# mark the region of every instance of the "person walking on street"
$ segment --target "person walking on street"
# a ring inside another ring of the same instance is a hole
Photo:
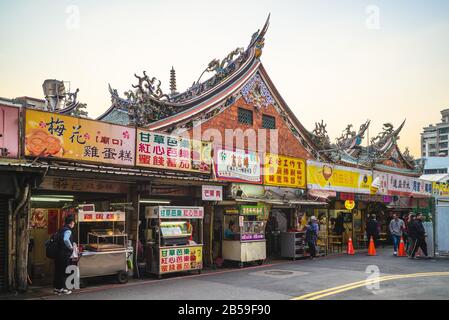
[[[419,213],[416,218],[413,224],[414,228],[414,230],[416,233],[416,239],[412,250],[411,257],[409,258],[415,259],[416,252],[417,252],[420,247],[421,249],[424,254],[426,258],[428,258],[427,245],[427,244],[425,239],[427,235],[425,231],[424,224],[423,226],[424,217],[422,213]]]
[[[407,243],[407,253],[410,257],[411,256],[411,252],[415,242],[416,238],[416,234],[414,225],[414,221],[416,217],[417,216],[413,213],[410,213],[408,217],[408,220],[406,225],[407,229],[408,240]]]
[[[306,234],[305,236],[306,240],[309,250],[310,258],[313,259],[316,257],[316,247],[318,236],[319,231],[319,227],[315,216],[312,216],[309,223],[306,227]]]
[[[399,218],[397,214],[393,214],[393,218],[390,222],[389,227],[390,232],[393,239],[394,250],[393,255],[397,256],[398,248],[401,238],[403,234],[403,231],[405,227],[404,221],[400,219]]]
[[[379,236],[379,226],[377,221],[376,220],[376,215],[374,214],[372,214],[367,222],[366,227],[366,235],[369,242],[372,236],[374,243],[375,247],[377,247],[377,243],[376,243]]]
[[[65,219],[65,224],[62,229],[58,233],[58,251],[55,261],[54,289],[54,293],[59,295],[62,294],[70,294],[73,292],[66,288],[66,277],[67,279],[66,271],[67,267],[71,264],[71,257],[74,250],[74,244],[72,236],[72,230],[75,225],[75,221],[73,216],[67,216]]]
[[[403,240],[405,245],[405,249],[407,253],[408,251],[408,223],[410,216],[410,214],[407,214],[403,216],[404,225],[403,234]]]

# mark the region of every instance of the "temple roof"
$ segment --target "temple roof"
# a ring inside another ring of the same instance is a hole
[[[343,164],[348,164],[354,166],[359,166],[378,170],[411,175],[419,175],[421,169],[416,167],[413,158],[409,155],[408,150],[404,153],[402,153],[397,143],[399,139],[399,135],[405,124],[405,119],[398,128],[394,129],[392,124],[388,123],[384,124],[383,129],[376,137],[372,138],[369,145],[365,147],[361,146],[364,132],[369,128],[370,120],[361,126],[358,135],[353,132],[348,134],[348,138],[343,139],[344,135],[337,140],[336,149],[332,151],[331,157]],[[347,126],[346,132],[349,132],[351,126]]]
[[[317,152],[319,148],[310,137],[307,131],[299,121],[278,92],[268,75],[260,60],[265,38],[269,25],[270,16],[268,16],[264,26],[252,35],[250,42],[246,49],[238,48],[232,51],[221,61],[217,59],[212,60],[200,76],[187,91],[174,95],[164,95],[160,89],[160,81],[155,78],[151,78],[144,72],[143,76],[135,75],[139,82],[137,85],[133,85],[134,91],[129,91],[125,93],[126,98],[120,97],[116,90],[109,86],[112,102],[112,106],[102,115],[97,119],[114,123],[135,125],[152,130],[173,133],[180,133],[204,122],[215,116],[234,103],[239,97],[243,97],[247,102],[256,104],[261,103],[273,105],[301,144],[316,158],[326,160],[326,155]],[[251,101],[251,92],[255,86],[261,89],[260,96],[264,101]],[[208,72],[215,72],[214,76],[205,81],[201,82],[201,78]]]
[[[270,16],[268,16],[263,28],[254,33],[246,50],[242,48],[233,49],[223,60],[215,59],[210,62],[199,78],[184,92],[172,96],[164,94],[160,88],[161,82],[154,77],[148,76],[144,70],[143,76],[135,75],[139,83],[132,86],[134,90],[125,91],[125,98],[119,96],[118,92],[109,86],[112,104],[110,108],[97,119],[104,121],[126,123],[155,129],[164,127],[167,123],[172,123],[179,119],[179,115],[188,116],[195,112],[200,112],[220,99],[224,99],[229,89],[234,87],[236,82],[242,79],[257,68],[264,44],[264,37],[268,29]],[[211,72],[215,72],[214,76],[200,83],[202,76]]]

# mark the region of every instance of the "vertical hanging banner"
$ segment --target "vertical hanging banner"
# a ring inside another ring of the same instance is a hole
[[[171,170],[188,171],[205,173],[209,173],[211,169],[211,144],[208,142],[199,141],[171,135],[138,129],[137,134],[136,165],[141,166]]]
[[[65,159],[122,165],[127,165],[134,166],[135,146],[135,129],[128,127],[110,124],[108,123],[41,111],[27,109],[25,123],[25,155],[35,157],[51,157]]]

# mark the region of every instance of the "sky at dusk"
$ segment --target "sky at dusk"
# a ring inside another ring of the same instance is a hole
[[[440,109],[449,108],[449,1],[380,0],[226,1],[206,1],[70,0],[8,1],[0,0],[0,96],[8,98],[27,96],[43,98],[42,83],[47,78],[70,81],[72,89],[79,88],[78,100],[87,103],[90,117],[98,116],[110,106],[110,98],[107,87],[109,83],[122,94],[135,83],[134,73],[142,74],[144,70],[162,81],[164,90],[168,92],[169,71],[173,65],[177,71],[178,91],[184,91],[194,82],[213,58],[221,59],[237,47],[246,47],[253,33],[262,26],[267,16],[271,12],[271,22],[261,60],[280,93],[305,127],[312,131],[315,122],[325,120],[332,141],[339,135],[349,122],[358,127],[368,119],[372,120],[370,131],[371,138],[379,132],[383,123],[390,122],[396,127],[406,118],[407,122],[401,134],[400,147],[409,146],[414,156],[419,156],[420,134],[422,127],[440,121]]]

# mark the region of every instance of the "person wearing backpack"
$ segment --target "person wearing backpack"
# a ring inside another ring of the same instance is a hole
[[[305,239],[307,243],[309,250],[310,258],[313,259],[316,257],[316,247],[318,236],[319,231],[319,227],[315,216],[312,216],[309,223],[306,227],[306,232]]]
[[[75,225],[74,217],[70,215],[65,218],[65,225],[59,230],[56,238],[57,248],[57,253],[54,260],[55,265],[54,284],[54,293],[59,295],[62,294],[71,294],[72,291],[66,288],[66,277],[67,279],[66,271],[67,267],[72,263],[70,258],[73,252],[74,248],[72,235],[72,231]]]

